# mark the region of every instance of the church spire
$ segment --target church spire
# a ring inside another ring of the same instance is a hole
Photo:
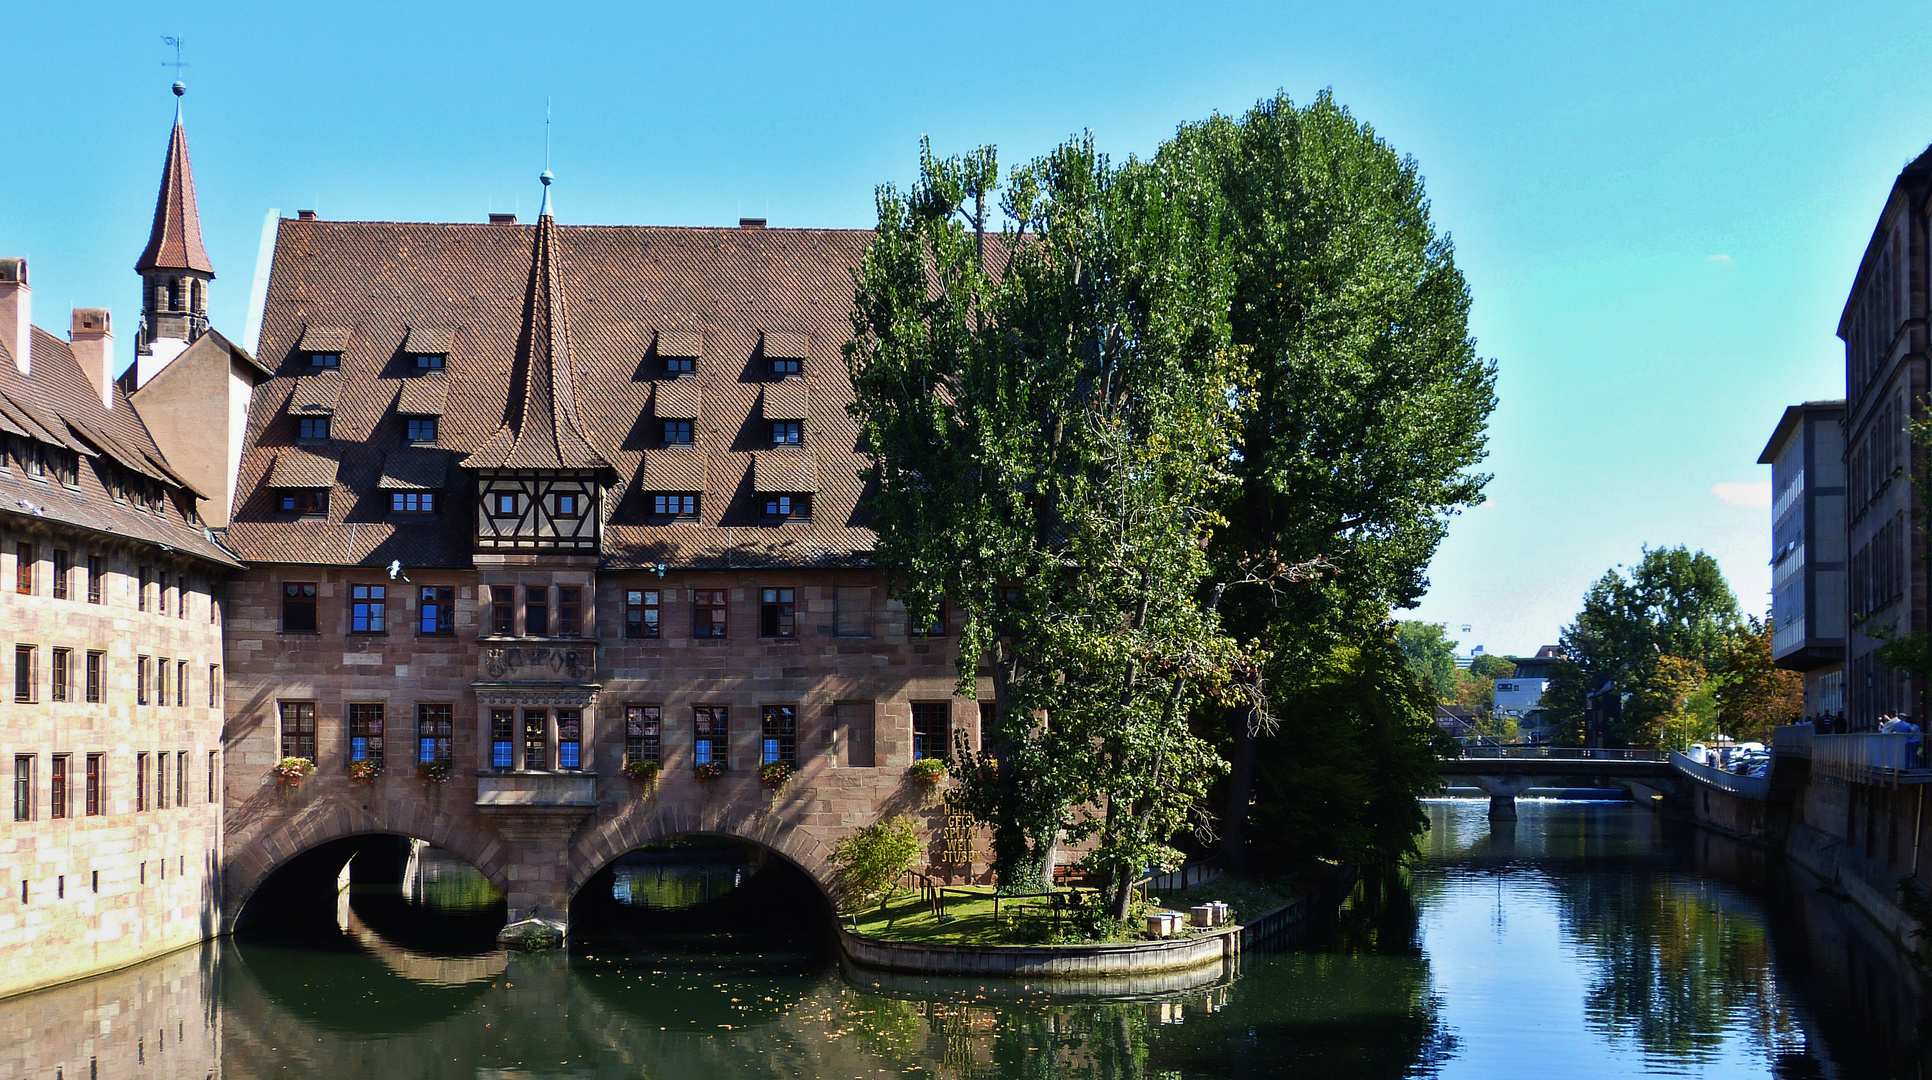
[[[520,336],[517,344],[503,423],[491,439],[462,462],[469,469],[607,470],[612,467],[592,448],[583,433],[574,394],[574,369],[570,350],[564,294],[557,264],[556,225],[548,203],[549,171],[542,176],[546,197],[537,223]]]
[[[178,82],[172,87],[177,100],[175,121],[171,133],[149,241],[135,267],[141,273],[159,270],[178,270],[195,271],[212,279],[215,275],[203,243],[187,140],[180,113],[180,100],[185,91],[185,85]]]

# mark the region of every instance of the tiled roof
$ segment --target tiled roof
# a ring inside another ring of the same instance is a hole
[[[660,419],[695,419],[701,416],[703,395],[700,382],[695,379],[679,379],[655,383],[652,402],[652,413]]]
[[[437,374],[404,379],[397,401],[397,413],[408,416],[440,416],[446,411],[448,395],[448,383],[444,376]]]
[[[767,384],[763,388],[762,411],[764,418],[778,420],[803,420],[811,416],[809,386],[805,380],[795,378]]]
[[[341,353],[348,348],[351,338],[351,330],[339,326],[318,325],[306,327],[295,349],[305,353]]]
[[[203,244],[186,136],[183,128],[177,121],[172,130],[149,240],[135,267],[138,273],[154,269],[190,269],[214,276],[214,271]]]
[[[0,365],[0,415],[12,418],[0,430],[76,449],[82,456],[75,486],[29,479],[11,464],[0,464],[0,514],[44,519],[101,534],[169,547],[181,554],[228,566],[236,565],[234,558],[212,539],[206,528],[187,517],[173,495],[163,499],[159,511],[152,512],[112,497],[100,471],[114,463],[177,489],[185,488],[168,467],[152,436],[117,381],[112,386],[113,408],[103,407],[100,392],[83,374],[67,342],[36,327],[31,334],[31,375],[22,375],[8,355]]]
[[[338,475],[339,462],[333,457],[298,448],[287,448],[276,455],[267,484],[272,489],[332,488]]]
[[[390,521],[382,486],[388,455],[403,448],[402,391],[423,378],[404,368],[404,344],[415,326],[438,324],[454,329],[443,377],[448,388],[436,445],[460,465],[506,426],[513,384],[531,383],[523,339],[526,324],[554,310],[551,357],[569,356],[569,389],[584,442],[618,474],[608,493],[602,559],[612,567],[670,564],[679,567],[864,565],[874,541],[859,512],[864,467],[840,348],[851,332],[852,274],[872,234],[853,230],[760,230],[550,225],[555,304],[531,305],[540,226],[283,220],[280,227],[258,354],[280,374],[254,392],[233,521],[223,539],[254,562],[472,566],[474,473],[448,468],[437,519]],[[342,384],[331,433],[340,463],[326,518],[283,519],[266,483],[276,455],[296,443],[296,424],[286,411],[297,377],[310,374],[305,337],[312,325],[339,329]],[[805,451],[771,451],[760,411],[774,333],[798,335],[779,348],[807,347],[805,375],[782,380],[806,390]],[[812,473],[814,520],[768,526],[754,484],[753,454],[790,455]],[[650,515],[652,491],[701,491],[700,521],[666,524]],[[658,421],[677,400],[696,422],[696,446],[660,448]],[[660,358],[669,348],[696,352],[695,373],[667,380]]]
[[[763,351],[765,356],[774,358],[803,359],[809,355],[809,334],[786,331],[768,331],[763,336]]]
[[[445,355],[453,348],[454,328],[447,325],[429,324],[410,327],[403,349],[405,353],[416,355]]]
[[[449,452],[426,449],[405,449],[391,452],[385,456],[378,488],[382,490],[440,491],[445,483],[449,462]]]
[[[810,452],[802,450],[773,450],[755,454],[754,473],[754,491],[759,494],[774,493],[814,493],[817,488],[816,466]]]
[[[341,386],[341,375],[333,370],[298,378],[289,405],[290,414],[311,415],[333,414],[337,409]]]

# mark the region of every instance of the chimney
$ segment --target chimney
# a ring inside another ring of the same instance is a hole
[[[767,227],[767,219],[762,217],[753,218],[745,217],[741,217],[739,223],[740,229],[763,229]]]
[[[28,267],[26,258],[0,258],[0,341],[12,352],[14,361],[21,374],[28,375],[31,371],[30,345],[31,341],[31,292],[28,282]]]
[[[493,212],[488,215],[489,223],[493,225],[513,225],[517,224],[517,215],[514,213],[497,213]]]
[[[313,221],[317,219],[316,211],[312,210],[297,210],[297,216],[298,220],[305,221]]]
[[[75,308],[72,312],[70,343],[75,360],[84,374],[100,395],[103,407],[111,409],[113,398],[112,365],[112,341],[110,314],[108,309]]]

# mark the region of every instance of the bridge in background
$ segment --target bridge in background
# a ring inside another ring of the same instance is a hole
[[[1499,821],[1516,819],[1515,798],[1534,787],[1620,787],[1643,799],[1668,789],[1674,771],[1665,751],[1625,750],[1580,747],[1496,746],[1463,748],[1461,756],[1439,761],[1441,775],[1447,780],[1467,780],[1491,796],[1489,816]]]

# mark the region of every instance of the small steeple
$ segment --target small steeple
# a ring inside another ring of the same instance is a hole
[[[134,268],[143,278],[142,323],[136,337],[136,353],[143,362],[136,368],[137,383],[142,383],[207,330],[208,285],[216,276],[203,242],[187,139],[181,117],[181,101],[186,86],[178,81],[172,86],[177,110],[169,139],[150,237]]]
[[[501,427],[486,443],[462,462],[471,469],[527,469],[553,471],[608,471],[612,467],[593,449],[584,435],[575,400],[573,363],[570,350],[565,299],[558,269],[556,226],[548,200],[552,175],[546,170],[540,178],[545,190],[536,229],[521,330],[512,367],[505,414]]]

